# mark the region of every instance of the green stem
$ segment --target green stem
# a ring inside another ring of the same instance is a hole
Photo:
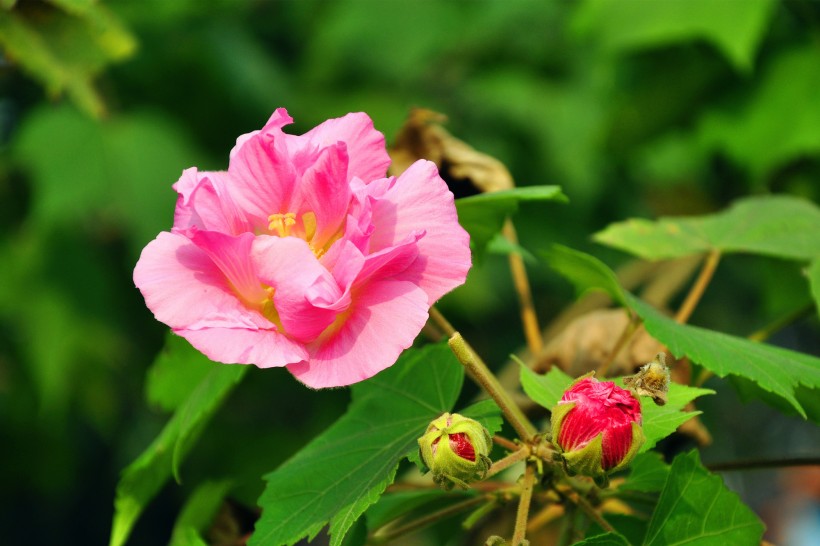
[[[618,355],[631,339],[638,329],[638,327],[641,323],[641,319],[635,315],[632,311],[627,311],[629,315],[629,320],[627,324],[609,354],[607,358],[599,367],[596,371],[596,375],[602,379],[605,377],[608,370],[611,365],[616,359]]]
[[[712,278],[720,260],[721,252],[715,249],[709,252],[702,268],[694,284],[690,290],[675,317],[675,321],[679,323],[686,323],[700,300]]]
[[[517,463],[527,459],[530,455],[530,449],[522,446],[520,449],[493,463],[489,471],[485,477],[485,479],[489,478],[503,471]]]
[[[525,471],[519,503],[517,512],[513,537],[511,542],[513,546],[520,546],[526,538],[526,531],[529,512],[533,490],[535,479],[535,469],[534,464],[528,464]]]
[[[531,440],[538,431],[516,404],[487,366],[458,332],[455,332],[449,340],[449,346],[455,355],[465,368],[470,376],[492,397],[521,439],[526,442]]]

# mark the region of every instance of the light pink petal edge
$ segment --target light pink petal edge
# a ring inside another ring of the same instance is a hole
[[[421,160],[411,165],[373,205],[373,223],[376,227],[370,239],[370,253],[399,244],[414,233],[425,230],[425,235],[418,240],[419,256],[405,271],[395,278],[417,283],[427,294],[431,305],[442,296],[465,281],[471,262],[468,233],[459,225],[453,196],[432,162]]]
[[[425,293],[412,283],[391,280],[373,282],[361,293],[355,295],[353,306],[343,325],[328,339],[319,338],[316,343],[310,346],[311,356],[309,361],[287,366],[290,372],[311,388],[323,388],[345,386],[364,380],[393,365],[403,350],[410,347],[428,318],[429,305]]]

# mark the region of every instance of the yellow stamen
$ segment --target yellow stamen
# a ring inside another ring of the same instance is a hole
[[[312,240],[315,234],[317,225],[315,212],[308,212],[302,215],[302,221],[305,231],[305,239],[309,242]]]
[[[291,227],[296,224],[295,213],[287,213],[285,214],[277,213],[269,216],[269,224],[268,229],[282,237],[290,236]]]

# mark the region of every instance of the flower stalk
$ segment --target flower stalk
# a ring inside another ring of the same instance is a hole
[[[474,351],[470,345],[464,340],[460,333],[455,332],[449,340],[448,344],[455,355],[466,369],[468,373],[495,401],[510,424],[523,441],[529,441],[536,435],[537,430],[516,404],[484,362]]]
[[[527,464],[521,488],[521,493],[516,518],[514,532],[511,542],[513,546],[520,546],[524,541],[526,537],[527,524],[529,512],[535,480],[535,464]]]

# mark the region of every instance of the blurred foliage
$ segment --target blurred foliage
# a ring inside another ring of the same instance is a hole
[[[522,203],[516,221],[521,246],[537,252],[555,241],[590,251],[614,263],[626,257],[593,245],[588,236],[624,218],[712,212],[747,194],[790,194],[818,202],[820,190],[820,4],[811,1],[669,2],[415,1],[179,1],[2,0],[0,12],[0,420],[2,503],[3,544],[98,544],[109,534],[116,477],[157,435],[179,398],[162,390],[152,375],[146,410],[142,390],[147,370],[165,341],[164,327],[154,321],[131,282],[131,270],[143,245],[170,225],[175,196],[170,187],[185,167],[224,168],[236,136],[260,127],[275,107],[285,106],[298,121],[294,133],[349,111],[366,111],[391,141],[411,106],[423,106],[449,115],[448,130],[467,143],[502,160],[521,186],[557,184],[570,199],[569,205]],[[231,476],[233,498],[252,507],[264,487],[261,478],[333,421],[347,404],[346,391],[309,392],[283,371],[252,371],[226,402],[183,467],[183,484],[166,486],[135,529],[133,544],[160,544],[168,540],[183,502],[200,483]],[[803,264],[728,255],[692,321],[744,336],[802,304]],[[505,260],[491,254],[441,306],[489,362],[499,362],[523,344]],[[545,323],[573,298],[568,286],[540,265],[530,267],[539,313]],[[776,341],[806,352],[819,351],[817,317],[789,329]],[[750,447],[719,442],[714,449],[726,456]],[[193,524],[182,519],[175,540],[181,541]],[[818,265],[809,269],[817,301]]]

